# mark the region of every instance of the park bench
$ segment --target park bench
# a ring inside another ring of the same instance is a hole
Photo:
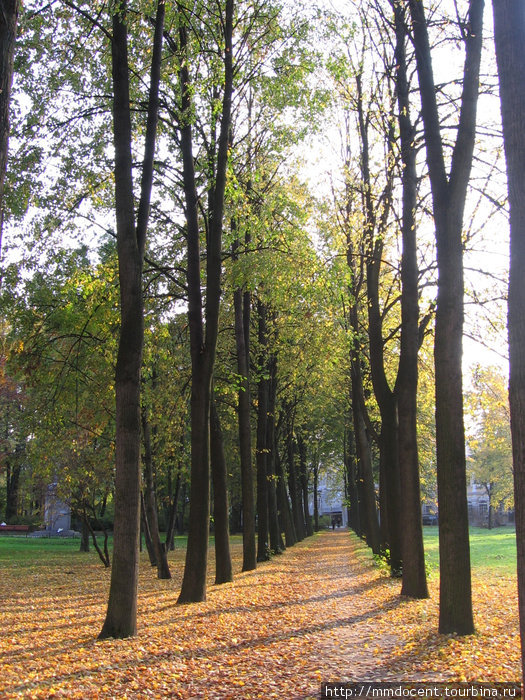
[[[9,533],[25,533],[26,535],[30,532],[31,528],[29,525],[14,525],[0,524],[0,533],[4,532]]]

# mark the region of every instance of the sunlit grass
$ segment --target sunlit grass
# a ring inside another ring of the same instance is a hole
[[[474,527],[470,529],[470,543],[471,565],[473,573],[479,575],[486,571],[499,575],[510,576],[516,574],[516,535],[513,527],[500,527],[489,530],[484,528]],[[425,555],[428,568],[433,575],[439,570],[439,549],[438,526],[427,526],[423,528],[424,538]]]

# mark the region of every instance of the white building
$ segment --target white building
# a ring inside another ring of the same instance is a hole
[[[342,475],[338,474],[322,475],[319,479],[317,496],[319,517],[324,516],[330,518],[330,524],[334,518],[336,522],[339,526],[347,527],[348,523],[348,513],[345,501],[344,485]],[[309,505],[313,514],[313,503]]]

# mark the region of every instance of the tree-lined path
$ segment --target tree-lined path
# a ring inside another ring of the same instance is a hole
[[[0,698],[146,698],[153,697],[226,699],[231,698],[318,698],[321,680],[421,679],[514,680],[519,677],[518,628],[514,578],[474,579],[474,606],[480,620],[477,636],[464,638],[437,635],[437,581],[431,580],[431,600],[413,601],[399,596],[399,583],[371,564],[370,556],[361,541],[342,530],[321,532],[252,571],[241,573],[241,544],[234,545],[235,582],[219,586],[210,585],[206,602],[188,606],[176,605],[181,580],[184,549],[169,554],[174,578],[169,582],[153,578],[144,555],[141,561],[138,637],[124,640],[94,641],[94,632],[104,607],[110,574],[93,557],[89,564],[84,556],[64,555],[63,566],[57,566],[57,559],[35,561],[34,556],[3,567],[0,601]]]

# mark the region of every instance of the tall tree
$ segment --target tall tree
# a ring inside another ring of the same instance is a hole
[[[191,463],[190,512],[188,542],[183,580],[178,603],[188,603],[206,600],[206,584],[210,502],[210,399],[219,323],[222,236],[234,72],[232,40],[234,1],[227,0],[221,9],[220,28],[222,35],[218,40],[221,50],[223,65],[222,105],[213,185],[209,198],[211,206],[207,235],[206,284],[206,300],[204,305],[201,284],[201,256],[198,199],[193,150],[193,112],[195,108],[192,97],[193,89],[189,68],[188,37],[191,21],[182,8],[179,12],[179,36],[181,59],[179,72],[181,91],[182,122],[180,132],[186,212],[188,261],[187,266],[188,310],[192,371],[191,410]]]
[[[4,184],[7,165],[9,130],[10,121],[9,115],[11,88],[13,76],[13,67],[16,33],[20,0],[3,0],[0,10],[0,257],[2,250],[2,235],[4,216]]]
[[[400,483],[404,501],[400,514],[403,567],[402,594],[419,598],[428,598],[422,531],[419,465],[417,437],[417,406],[419,331],[419,302],[416,212],[417,198],[416,137],[410,114],[410,94],[406,50],[406,9],[401,3],[393,0],[395,38],[395,55],[399,134],[403,167],[402,178],[403,196],[402,209],[402,245],[401,278],[402,285],[400,358],[395,388],[397,402],[398,460],[400,475]]]
[[[465,48],[465,57],[459,121],[449,174],[447,170],[441,129],[425,8],[422,0],[409,0],[422,110],[428,169],[431,183],[437,251],[438,283],[435,340],[435,374],[437,466],[439,512],[440,566],[440,607],[439,630],[443,633],[469,634],[474,632],[472,605],[466,486],[466,468],[462,381],[462,342],[464,315],[463,305],[464,285],[463,262],[463,218],[474,149],[482,40],[484,0],[470,0],[468,15],[458,26]]]
[[[158,101],[165,7],[164,0],[158,0],[154,33],[144,157],[142,170],[141,193],[136,223],[133,186],[132,131],[130,108],[130,75],[128,59],[127,7],[124,0],[116,8],[112,18],[113,32],[111,39],[113,90],[113,118],[115,161],[115,197],[119,270],[121,324],[115,383],[116,393],[116,458],[114,539],[111,581],[106,617],[99,638],[125,638],[136,634],[140,516],[140,450],[141,442],[140,381],[144,336],[142,273],[151,195],[158,114]]]
[[[510,373],[509,392],[514,473],[519,604],[522,662],[522,668],[525,676],[525,317],[523,311],[525,307],[525,278],[523,272],[525,268],[525,182],[523,175],[525,167],[525,5],[519,0],[493,0],[494,31],[499,80],[504,143],[507,166],[508,189],[510,209],[510,273],[508,299],[508,322]]]

